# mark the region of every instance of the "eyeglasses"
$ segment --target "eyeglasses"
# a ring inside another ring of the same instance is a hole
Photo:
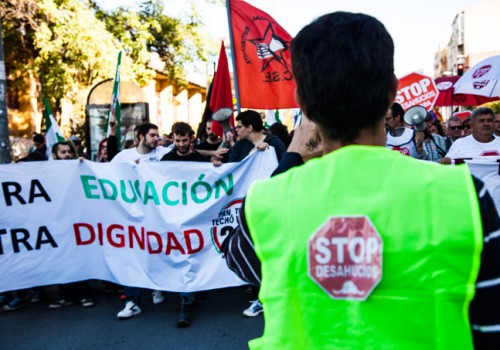
[[[463,128],[466,129],[470,129],[471,127],[471,125],[464,125]]]
[[[449,129],[454,130],[458,130],[456,129],[460,130],[463,130],[464,128],[464,126],[450,126]],[[470,127],[469,125],[468,128]]]

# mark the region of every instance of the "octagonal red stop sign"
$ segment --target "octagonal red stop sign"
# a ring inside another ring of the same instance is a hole
[[[366,300],[382,278],[382,256],[383,242],[376,228],[367,216],[348,216],[346,217],[331,217],[311,236],[308,242],[308,271],[310,278],[334,299],[361,300]]]
[[[398,79],[398,89],[395,101],[401,105],[405,111],[411,107],[419,105],[424,107],[429,111],[432,109],[437,99],[439,92],[433,78],[418,73],[412,73]]]

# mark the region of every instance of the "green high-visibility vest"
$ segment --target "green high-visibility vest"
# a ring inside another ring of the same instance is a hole
[[[250,342],[251,349],[462,349],[473,349],[468,313],[469,304],[474,294],[482,247],[482,228],[478,202],[472,179],[466,166],[453,167],[419,161],[384,148],[371,146],[347,146],[266,181],[257,182],[250,190],[246,198],[245,215],[257,254],[262,264],[262,283],[259,297],[264,307],[265,327],[263,336]],[[382,279],[365,301],[334,300],[308,276],[308,239],[332,216],[341,217],[363,215],[370,218],[383,240]]]

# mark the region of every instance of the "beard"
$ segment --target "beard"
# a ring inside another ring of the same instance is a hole
[[[190,152],[190,148],[191,148],[189,144],[188,146],[178,147],[176,145],[177,151],[180,155],[188,155]]]
[[[209,133],[211,134],[208,134],[208,139],[213,142],[216,142],[218,139],[218,135],[213,133]]]

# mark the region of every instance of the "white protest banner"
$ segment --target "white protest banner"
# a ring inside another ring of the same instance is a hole
[[[211,163],[181,162],[144,163],[135,166],[124,163],[101,163],[73,160],[0,165],[0,291],[15,290],[40,285],[55,284],[90,279],[101,279],[125,285],[177,292],[190,292],[245,284],[229,270],[219,252],[221,242],[237,223],[236,217],[244,197],[253,180],[268,178],[278,164],[273,150],[254,153],[241,162],[214,167]]]
[[[484,182],[486,188],[489,192],[493,200],[498,213],[500,214],[500,186],[499,163],[492,157],[484,157],[489,159],[476,158],[474,159],[465,161],[471,173]]]

